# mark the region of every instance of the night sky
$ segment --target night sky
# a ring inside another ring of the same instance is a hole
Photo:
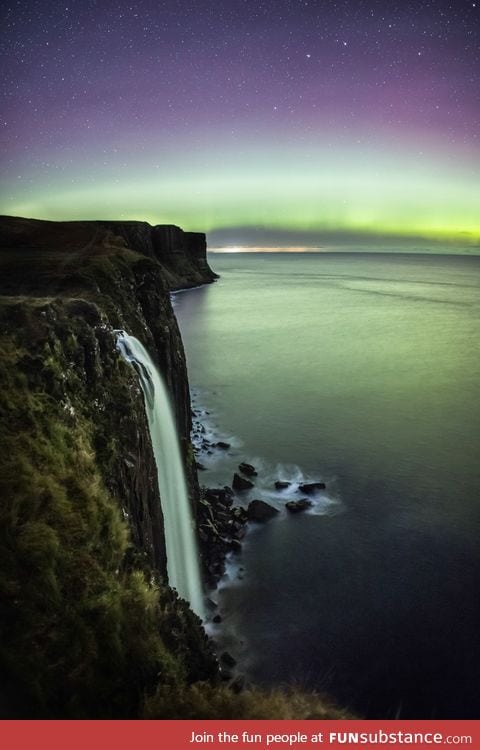
[[[86,0],[7,2],[2,13],[2,183],[0,212],[49,219],[120,218],[175,224],[233,242],[254,241],[257,226],[264,245],[288,236],[288,243],[361,236],[362,232],[453,239],[460,243],[480,244],[480,2],[320,2],[313,0],[132,1]]]

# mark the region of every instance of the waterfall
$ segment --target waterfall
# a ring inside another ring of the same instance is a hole
[[[199,568],[199,560],[193,518],[187,492],[185,476],[173,411],[170,402],[169,395],[161,377],[144,346],[134,337],[122,331],[117,331],[117,347],[124,359],[135,367],[138,374],[144,398],[154,456],[156,463],[162,510],[164,519],[168,580],[171,587],[175,588],[180,596],[188,601],[193,611],[203,619],[204,615],[202,589]]]

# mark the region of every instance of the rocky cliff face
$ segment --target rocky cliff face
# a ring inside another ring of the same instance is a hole
[[[155,359],[171,391],[186,464],[191,501],[195,508],[199,493],[190,436],[191,416],[188,384],[183,347],[169,297],[170,290],[212,281],[215,277],[207,265],[204,236],[138,222],[83,222],[57,223],[5,217],[0,222],[0,541],[0,718],[339,718],[343,715],[317,697],[291,692],[236,691],[221,685],[218,664],[198,618],[165,582],[166,560],[160,499],[143,399],[136,374],[116,352],[115,329],[123,328],[141,340]],[[200,502],[199,522],[212,511],[205,495]]]
[[[122,373],[123,382],[130,381],[131,404],[128,393],[112,394],[112,378],[119,366],[113,329],[122,328],[141,339],[158,364],[169,387],[174,402],[180,438],[186,460],[192,503],[197,495],[197,480],[190,443],[191,415],[188,382],[183,345],[169,299],[169,290],[210,282],[216,278],[206,261],[206,240],[203,234],[187,233],[174,226],[152,226],[143,222],[50,222],[3,217],[0,222],[0,294],[9,301],[5,327],[11,326],[18,338],[27,333],[24,327],[16,325],[15,318],[27,307],[30,319],[37,317],[35,340],[22,342],[27,351],[36,343],[40,331],[56,340],[57,356],[65,358],[64,338],[79,325],[83,326],[76,358],[70,363],[59,361],[66,389],[71,368],[80,367],[85,388],[81,395],[84,404],[95,404],[97,434],[122,435],[123,443],[110,452],[110,469],[105,478],[108,487],[128,512],[136,546],[144,550],[159,569],[165,571],[165,557],[161,516],[152,455],[144,423],[138,431],[120,413],[121,407],[136,420],[145,420],[142,402],[133,372]],[[42,298],[47,308],[39,309]]]
[[[198,498],[198,485],[190,441],[191,413],[184,350],[169,298],[169,290],[211,281],[215,278],[206,261],[205,236],[184,232],[176,227],[152,227],[142,222],[87,222],[55,223],[6,217],[0,221],[0,315],[2,354],[2,387],[0,409],[3,424],[7,424],[0,451],[2,492],[1,549],[6,574],[2,580],[1,661],[16,689],[0,697],[2,715],[19,715],[21,705],[29,704],[33,715],[100,715],[90,704],[92,673],[102,685],[102,674],[112,668],[100,653],[110,641],[100,621],[116,608],[119,622],[129,619],[137,595],[138,616],[147,599],[162,600],[176,623],[172,659],[178,661],[175,669],[198,679],[215,673],[215,663],[196,617],[163,586],[166,565],[160,497],[141,391],[134,371],[117,355],[114,329],[123,328],[141,340],[156,360],[172,394],[186,464],[192,505]],[[171,659],[157,653],[142,654],[131,664],[119,623],[113,629],[118,641],[119,670],[129,689],[113,680],[111,690],[124,697],[109,697],[109,712],[103,706],[101,715],[116,715],[139,702],[140,693]],[[61,641],[66,637],[61,612],[71,610],[70,646]],[[78,704],[66,709],[63,693],[70,688]],[[76,675],[75,657],[84,652],[87,662]],[[173,637],[170,625],[161,636],[162,643]],[[165,622],[164,611],[158,611],[158,622]],[[31,664],[22,661],[31,650]]]

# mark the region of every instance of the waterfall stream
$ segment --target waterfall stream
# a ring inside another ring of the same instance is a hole
[[[189,501],[182,459],[174,416],[167,390],[158,371],[144,346],[134,337],[122,331],[117,331],[117,347],[124,359],[136,368],[144,396],[146,410],[157,471],[162,510],[164,519],[168,580],[171,587],[175,588],[180,596],[188,601],[193,611],[203,619],[204,614],[202,588],[199,567],[199,559],[194,527],[194,522]]]

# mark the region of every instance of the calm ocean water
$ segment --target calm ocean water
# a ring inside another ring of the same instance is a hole
[[[273,490],[274,479],[325,479],[328,490],[317,497],[312,513],[288,518],[284,511],[269,524],[252,530],[219,595],[224,635],[247,675],[261,684],[292,683],[329,692],[340,702],[370,717],[479,717],[480,697],[480,494],[479,489],[480,391],[480,257],[333,253],[329,254],[210,254],[211,266],[222,276],[217,284],[175,296],[175,306],[186,348],[190,378],[197,404],[207,409],[206,421],[233,445],[228,456],[206,456],[208,470],[200,477],[206,485],[229,483],[240,459],[257,464],[261,476],[245,501],[261,496],[281,509],[296,486],[282,495]]]

